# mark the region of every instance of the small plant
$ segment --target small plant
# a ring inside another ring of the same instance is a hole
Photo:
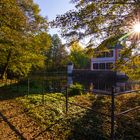
[[[81,84],[76,83],[76,84],[71,85],[69,89],[69,95],[72,96],[77,95],[81,95],[83,91],[84,88],[83,87]]]

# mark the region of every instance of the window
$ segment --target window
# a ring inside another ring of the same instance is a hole
[[[112,69],[113,67],[113,63],[109,62],[111,63],[106,63],[106,69]]]
[[[113,57],[113,50],[112,50],[108,52],[106,52],[106,57]]]
[[[93,65],[93,69],[98,69],[98,63],[94,63]]]
[[[97,57],[98,58],[102,58],[106,57],[105,54],[105,52],[98,52]]]
[[[99,69],[105,69],[105,63],[100,63],[99,65]]]
[[[118,53],[118,57],[121,57],[121,50],[119,48]]]
[[[113,57],[113,50],[108,51],[110,52],[98,52],[97,54],[97,58],[112,57]]]
[[[102,52],[102,57],[106,57],[106,52]]]

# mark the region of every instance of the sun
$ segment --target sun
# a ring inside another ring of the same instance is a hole
[[[138,22],[134,24],[133,27],[133,32],[138,33],[140,33],[140,22]]]
[[[140,40],[140,18],[137,18],[133,19],[133,21],[130,21],[128,28],[129,28],[129,38],[136,41]]]
[[[127,16],[129,17],[125,19],[124,22],[125,27],[123,29],[124,32],[128,34],[128,39],[134,41],[139,41],[140,39],[140,10],[137,10],[133,12],[132,11],[131,16]]]

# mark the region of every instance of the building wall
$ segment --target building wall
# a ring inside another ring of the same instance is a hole
[[[120,55],[120,51],[121,49],[116,48],[111,50],[113,50],[113,56],[111,57],[102,57],[92,58],[91,61],[91,70],[110,70],[116,65],[113,64],[115,64],[118,59],[119,61]],[[98,69],[94,69],[93,67],[93,64],[98,64],[99,69],[98,67]],[[105,66],[105,68],[104,69],[102,68],[100,69],[100,66],[104,64]],[[111,64],[112,62],[112,68],[110,68],[108,67],[109,63]],[[124,58],[124,61],[127,61],[128,59],[129,58]]]
[[[111,63],[115,64],[115,63],[118,58],[118,49],[112,49],[113,51],[113,56],[111,57],[107,57],[93,58],[91,60],[91,70],[94,70],[93,65],[94,64],[98,63],[100,66],[101,63],[105,63],[105,69],[98,69],[99,70],[108,70],[110,69],[106,69],[106,67],[107,63]],[[96,69],[96,70],[97,70],[97,69]]]

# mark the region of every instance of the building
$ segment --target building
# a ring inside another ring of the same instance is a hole
[[[108,71],[113,69],[111,68],[114,68],[116,61],[120,59],[121,53],[120,53],[123,48],[124,47],[120,44],[116,44],[116,45],[112,47],[108,47],[108,51],[96,51],[97,57],[91,59],[91,70],[94,71]],[[125,61],[129,60],[127,59],[129,58],[124,58]]]

